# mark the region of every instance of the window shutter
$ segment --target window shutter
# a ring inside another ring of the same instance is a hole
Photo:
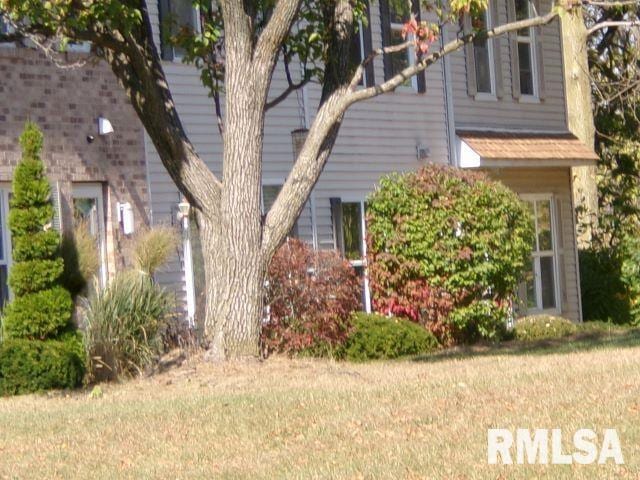
[[[538,86],[538,96],[540,100],[544,100],[545,96],[545,83],[544,72],[543,49],[543,42],[542,44],[543,37],[542,26],[534,27],[537,74]],[[539,15],[541,11],[540,2],[539,0],[532,0],[536,15]]]
[[[426,93],[426,76],[425,69],[416,75],[418,93]],[[421,20],[421,13],[420,0],[412,0],[412,10],[416,16],[416,21],[419,23]]]
[[[370,4],[368,0],[365,7],[366,9],[365,16],[366,14],[366,26],[363,21],[363,29],[362,34],[363,40],[363,49],[365,58],[367,58],[371,53],[373,49],[372,44],[371,18],[370,13]],[[374,66],[374,62],[370,61],[365,67],[366,87],[371,87],[375,85]]]
[[[383,47],[389,46],[391,42],[391,31],[388,1],[386,0],[379,0],[381,24],[382,42]],[[386,81],[393,76],[393,72],[391,59],[388,54],[384,54],[383,57],[384,75]]]
[[[466,67],[467,83],[468,96],[474,97],[477,93],[477,84],[475,62],[474,49],[473,42],[468,42],[465,46],[464,50]],[[465,36],[472,33],[471,14],[465,13],[462,20],[463,26],[463,33]]]
[[[343,223],[342,216],[342,205],[341,198],[337,197],[330,198],[331,214],[333,229],[334,245],[336,250],[337,250],[344,255],[345,251],[344,246]]]
[[[161,58],[164,60],[169,61],[173,60],[173,47],[169,44],[168,39],[171,33],[170,23],[171,19],[170,0],[158,0],[159,31]]]
[[[504,94],[501,53],[501,37],[491,39],[493,49],[495,82],[495,94],[497,98],[503,98]],[[493,0],[489,2],[489,7],[491,12],[492,28],[500,24],[500,20],[498,4],[498,0]]]
[[[58,231],[58,232],[62,232],[62,223],[61,206],[61,202],[59,182],[53,182],[51,186],[50,196],[53,208],[54,213],[52,223],[52,227]]]
[[[513,31],[508,34],[510,52],[511,74],[512,95],[514,99],[520,98],[520,88],[519,65],[518,50],[517,31]],[[515,4],[514,0],[507,0],[507,22],[510,23],[516,21]]]

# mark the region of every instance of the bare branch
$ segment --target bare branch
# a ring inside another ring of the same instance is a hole
[[[640,20],[629,20],[625,21],[624,20],[620,21],[605,21],[597,23],[587,30],[587,35],[590,35],[599,30],[607,28],[616,27],[631,27],[640,26]]]
[[[311,81],[311,77],[307,76],[300,81],[296,83],[292,83],[279,95],[271,101],[266,102],[265,106],[265,110],[267,111],[276,106],[282,102],[292,93],[302,88],[306,85]]]
[[[625,0],[609,1],[587,0],[582,0],[582,4],[586,6],[587,5],[600,7],[605,8],[612,8],[624,6],[638,5],[638,0]]]

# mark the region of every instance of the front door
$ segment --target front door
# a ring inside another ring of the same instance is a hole
[[[74,228],[86,227],[94,238],[98,255],[100,260],[100,266],[98,274],[98,278],[101,286],[104,287],[107,282],[106,249],[105,232],[105,214],[103,200],[103,189],[101,184],[78,184],[73,186],[73,208]]]

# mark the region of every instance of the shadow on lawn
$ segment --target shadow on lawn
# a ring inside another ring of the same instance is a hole
[[[430,354],[416,357],[412,360],[419,362],[435,362],[454,359],[462,359],[483,356],[508,355],[544,355],[570,353],[600,349],[640,347],[640,328],[623,328],[614,326],[610,330],[606,327],[590,328],[586,325],[585,330],[563,338],[534,341],[510,341],[497,344],[481,344],[451,348]]]

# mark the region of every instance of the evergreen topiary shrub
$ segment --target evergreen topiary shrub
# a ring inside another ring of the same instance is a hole
[[[7,394],[23,393],[53,388],[70,388],[79,385],[84,374],[83,348],[81,338],[71,323],[73,304],[70,293],[60,286],[60,278],[65,266],[59,255],[60,236],[52,230],[53,208],[50,199],[50,188],[45,173],[44,165],[39,156],[43,141],[42,133],[34,123],[28,122],[20,139],[24,157],[14,170],[9,217],[9,225],[14,246],[13,252],[15,261],[9,275],[9,284],[14,295],[13,301],[5,308],[3,322],[3,342],[0,346],[0,393]]]
[[[428,353],[438,348],[438,342],[434,335],[423,327],[405,319],[390,317],[390,318],[375,314],[358,313],[354,315],[354,328],[344,347],[344,355],[348,360],[359,361],[378,359],[393,359],[405,356],[424,354]]]
[[[382,179],[378,188],[368,199],[367,232],[369,272],[373,306],[377,312],[406,317],[427,327],[445,345],[482,339],[499,340],[509,315],[511,302],[525,268],[529,265],[533,239],[533,227],[531,215],[515,193],[499,183],[488,180],[483,174],[440,165],[430,165],[416,172],[390,175]]]

